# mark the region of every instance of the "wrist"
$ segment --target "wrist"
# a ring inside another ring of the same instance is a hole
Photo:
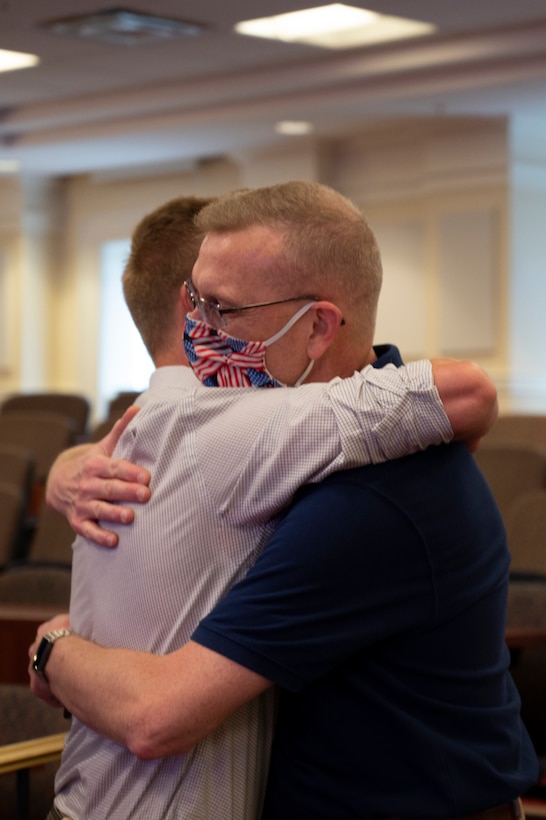
[[[46,673],[46,667],[56,641],[62,638],[67,637],[73,634],[72,630],[68,629],[55,629],[45,634],[40,641],[32,662],[32,667],[35,673],[43,680],[47,683],[49,683]]]

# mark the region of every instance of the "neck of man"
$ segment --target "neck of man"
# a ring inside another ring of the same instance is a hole
[[[183,366],[188,367],[190,366],[181,344],[179,344],[176,349],[168,349],[156,352],[156,354],[153,358],[153,361],[156,368],[171,366]]]
[[[366,346],[365,352],[347,349],[342,352],[338,351],[335,355],[325,355],[316,361],[306,382],[327,382],[337,377],[344,378],[351,377],[355,371],[361,370],[368,365],[373,363],[377,358],[372,345]]]

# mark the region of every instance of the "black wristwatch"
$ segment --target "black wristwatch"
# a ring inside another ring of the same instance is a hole
[[[48,683],[45,673],[45,668],[55,642],[60,638],[73,634],[71,630],[67,629],[58,629],[47,633],[42,638],[32,662],[32,668],[37,675]]]

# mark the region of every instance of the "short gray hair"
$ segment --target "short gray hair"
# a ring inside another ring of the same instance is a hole
[[[378,244],[366,220],[355,204],[330,187],[318,183],[303,181],[293,181],[262,188],[241,190],[220,198],[200,211],[196,218],[196,224],[202,233],[217,233],[237,231],[256,226],[263,226],[280,232],[283,237],[284,254],[276,268],[276,276],[292,284],[297,276],[297,284],[321,298],[336,302],[342,301],[358,323],[362,323],[368,333],[373,331],[382,279],[382,266]]]

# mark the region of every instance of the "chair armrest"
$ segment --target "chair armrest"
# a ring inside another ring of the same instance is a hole
[[[26,769],[60,759],[64,746],[66,733],[59,733],[25,741],[0,746],[0,774]]]

